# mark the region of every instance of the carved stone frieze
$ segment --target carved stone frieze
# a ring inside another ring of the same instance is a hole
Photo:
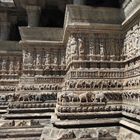
[[[112,80],[114,79],[108,80],[101,80],[97,79],[99,80],[70,80],[65,82],[65,86],[64,89],[73,89],[77,90],[80,89],[78,90],[83,89],[88,89],[97,90],[108,89],[106,90],[111,89],[122,89],[123,87],[123,81],[119,80]]]
[[[0,121],[0,126],[6,128],[35,128],[43,130],[40,121],[31,118],[41,119],[42,123],[44,118],[47,118],[47,134],[48,137],[42,136],[42,140],[90,140],[114,140],[133,139],[132,133],[127,133],[123,134],[117,130],[123,126],[130,127],[131,130],[139,131],[140,111],[140,30],[140,23],[139,12],[129,19],[123,22],[121,16],[124,16],[122,10],[128,16],[132,5],[130,4],[139,4],[137,0],[133,1],[127,0],[123,6],[124,9],[114,8],[105,8],[90,6],[69,5],[66,9],[66,15],[63,29],[38,27],[20,27],[21,40],[18,44],[18,51],[15,51],[16,47],[8,44],[3,46],[0,41],[0,70],[0,116],[3,117]],[[34,10],[41,10],[41,15],[46,10],[45,8],[51,2],[49,2],[42,8],[41,2],[30,2],[26,0],[26,8],[29,10],[27,15],[32,17]],[[114,127],[117,132],[111,132],[107,126]],[[3,120],[8,118],[16,120],[5,122]],[[57,6],[59,11],[62,8]],[[38,137],[41,134],[34,134]],[[54,10],[50,7],[49,11]],[[34,21],[37,21],[34,15]],[[20,120],[24,118],[25,116],[26,120]],[[2,134],[0,129],[0,138]],[[99,129],[102,125],[104,128]],[[130,121],[133,125],[129,125]],[[127,123],[122,122],[127,120]],[[21,49],[19,54],[19,47]],[[95,128],[88,128],[93,126]],[[8,137],[9,135],[4,135]]]
[[[69,38],[66,47],[66,63],[67,65],[73,61],[74,60],[78,60],[79,57],[79,60],[91,60],[89,61],[98,60],[108,60],[108,58],[112,60],[121,60],[122,48],[121,46],[123,45],[122,42],[121,35],[116,33],[117,34],[98,33],[92,34],[88,34],[88,37],[87,34],[79,34],[73,33]],[[120,46],[120,48],[116,48],[119,46]]]

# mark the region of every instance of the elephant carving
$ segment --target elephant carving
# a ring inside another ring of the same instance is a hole
[[[58,102],[93,102],[95,98],[95,95],[91,92],[89,92],[83,93],[79,95],[72,92],[65,92],[67,93],[63,93],[59,95],[58,96],[57,100],[58,98]]]
[[[67,93],[63,93],[57,96],[59,97],[57,98],[58,100],[58,102],[77,102],[79,99],[78,95],[77,95],[72,92],[65,92]]]
[[[95,98],[95,95],[91,92],[86,92],[88,93],[83,93],[79,95],[80,102],[93,102]]]
[[[78,95],[72,92],[71,92],[68,94],[69,98],[70,103],[71,102],[75,102],[79,101],[79,99]]]
[[[95,100],[98,102],[106,102],[107,100],[107,99],[104,93],[100,92],[99,92],[95,94]]]
[[[41,101],[42,95],[35,95],[35,101]]]
[[[63,102],[61,103],[65,102],[69,102],[69,98],[67,93],[58,93],[57,101],[59,102]]]
[[[18,101],[29,101],[29,95],[27,94],[21,94],[18,99]]]

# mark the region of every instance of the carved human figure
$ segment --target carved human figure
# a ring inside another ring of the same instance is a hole
[[[75,38],[75,37],[72,36],[71,38],[70,45],[71,51],[71,55],[76,55],[77,53],[77,42]]]
[[[137,49],[138,35],[138,25],[135,25],[133,28],[132,40],[134,49]]]
[[[35,69],[36,67],[36,60],[34,59],[32,64],[32,68]]]
[[[70,54],[70,48],[72,36],[70,36],[67,43],[66,52],[66,59],[68,59]]]
[[[23,51],[23,62],[28,65],[29,64],[31,64],[32,56],[31,58],[31,53],[29,52]]]
[[[10,61],[9,68],[9,73],[12,74],[14,69],[14,66],[13,61]]]
[[[137,49],[138,37],[137,33],[134,33],[134,37],[133,44],[135,51]]]
[[[2,70],[5,71],[6,69],[6,60],[3,60],[1,66],[2,64]]]
[[[48,54],[46,54],[45,59],[45,65],[46,67],[49,63],[50,55]]]
[[[40,62],[41,64],[40,59],[40,54],[37,54],[36,59],[36,69],[39,69],[40,67]]]
[[[26,58],[26,52],[27,51],[23,50],[23,63],[27,63],[25,62]]]
[[[61,65],[65,65],[65,57],[62,57],[61,60]]]
[[[134,57],[133,56],[132,51],[131,51],[133,47],[132,38],[131,39],[128,43],[128,51],[127,52],[128,56],[127,54],[128,58]]]
[[[127,44],[124,40],[124,46],[122,50],[122,56],[126,56],[127,48]]]
[[[86,54],[85,53],[85,48],[83,40],[80,38],[78,39],[79,47],[79,56],[82,55]]]
[[[100,55],[103,56],[104,55],[104,51],[103,44],[100,44]]]
[[[55,54],[54,59],[53,61],[55,65],[57,65],[57,56]]]
[[[20,63],[21,62],[17,61],[15,69],[17,71],[19,71],[20,67]]]
[[[89,54],[92,55],[94,54],[94,46],[90,46],[89,49]]]
[[[28,52],[26,56],[27,64],[30,65],[32,64],[32,57],[30,52]]]

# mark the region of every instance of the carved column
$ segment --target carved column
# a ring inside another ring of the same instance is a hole
[[[27,7],[26,5],[27,16],[28,14],[28,26],[31,27],[37,27],[39,23],[40,13],[41,9],[40,6],[32,6],[28,5]]]
[[[0,25],[0,40],[8,40],[10,31],[10,23],[8,22],[1,22]]]
[[[85,4],[85,0],[73,0],[73,4],[80,5],[84,5]]]

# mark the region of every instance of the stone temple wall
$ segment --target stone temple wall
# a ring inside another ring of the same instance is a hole
[[[61,140],[123,140],[140,140],[140,95],[139,91],[140,85],[140,80],[139,76],[140,70],[140,23],[139,8],[131,16],[128,12],[129,3],[126,1],[122,4],[122,9],[101,7],[97,8],[81,5],[67,5],[64,24],[64,28],[53,28],[37,27],[37,21],[39,14],[39,7],[35,6],[26,7],[32,14],[28,16],[33,18],[33,20],[30,19],[28,27],[19,27],[21,38],[20,42],[6,41],[0,41],[0,117],[0,138],[5,139],[16,138],[14,139]],[[130,9],[135,7],[130,7]]]

